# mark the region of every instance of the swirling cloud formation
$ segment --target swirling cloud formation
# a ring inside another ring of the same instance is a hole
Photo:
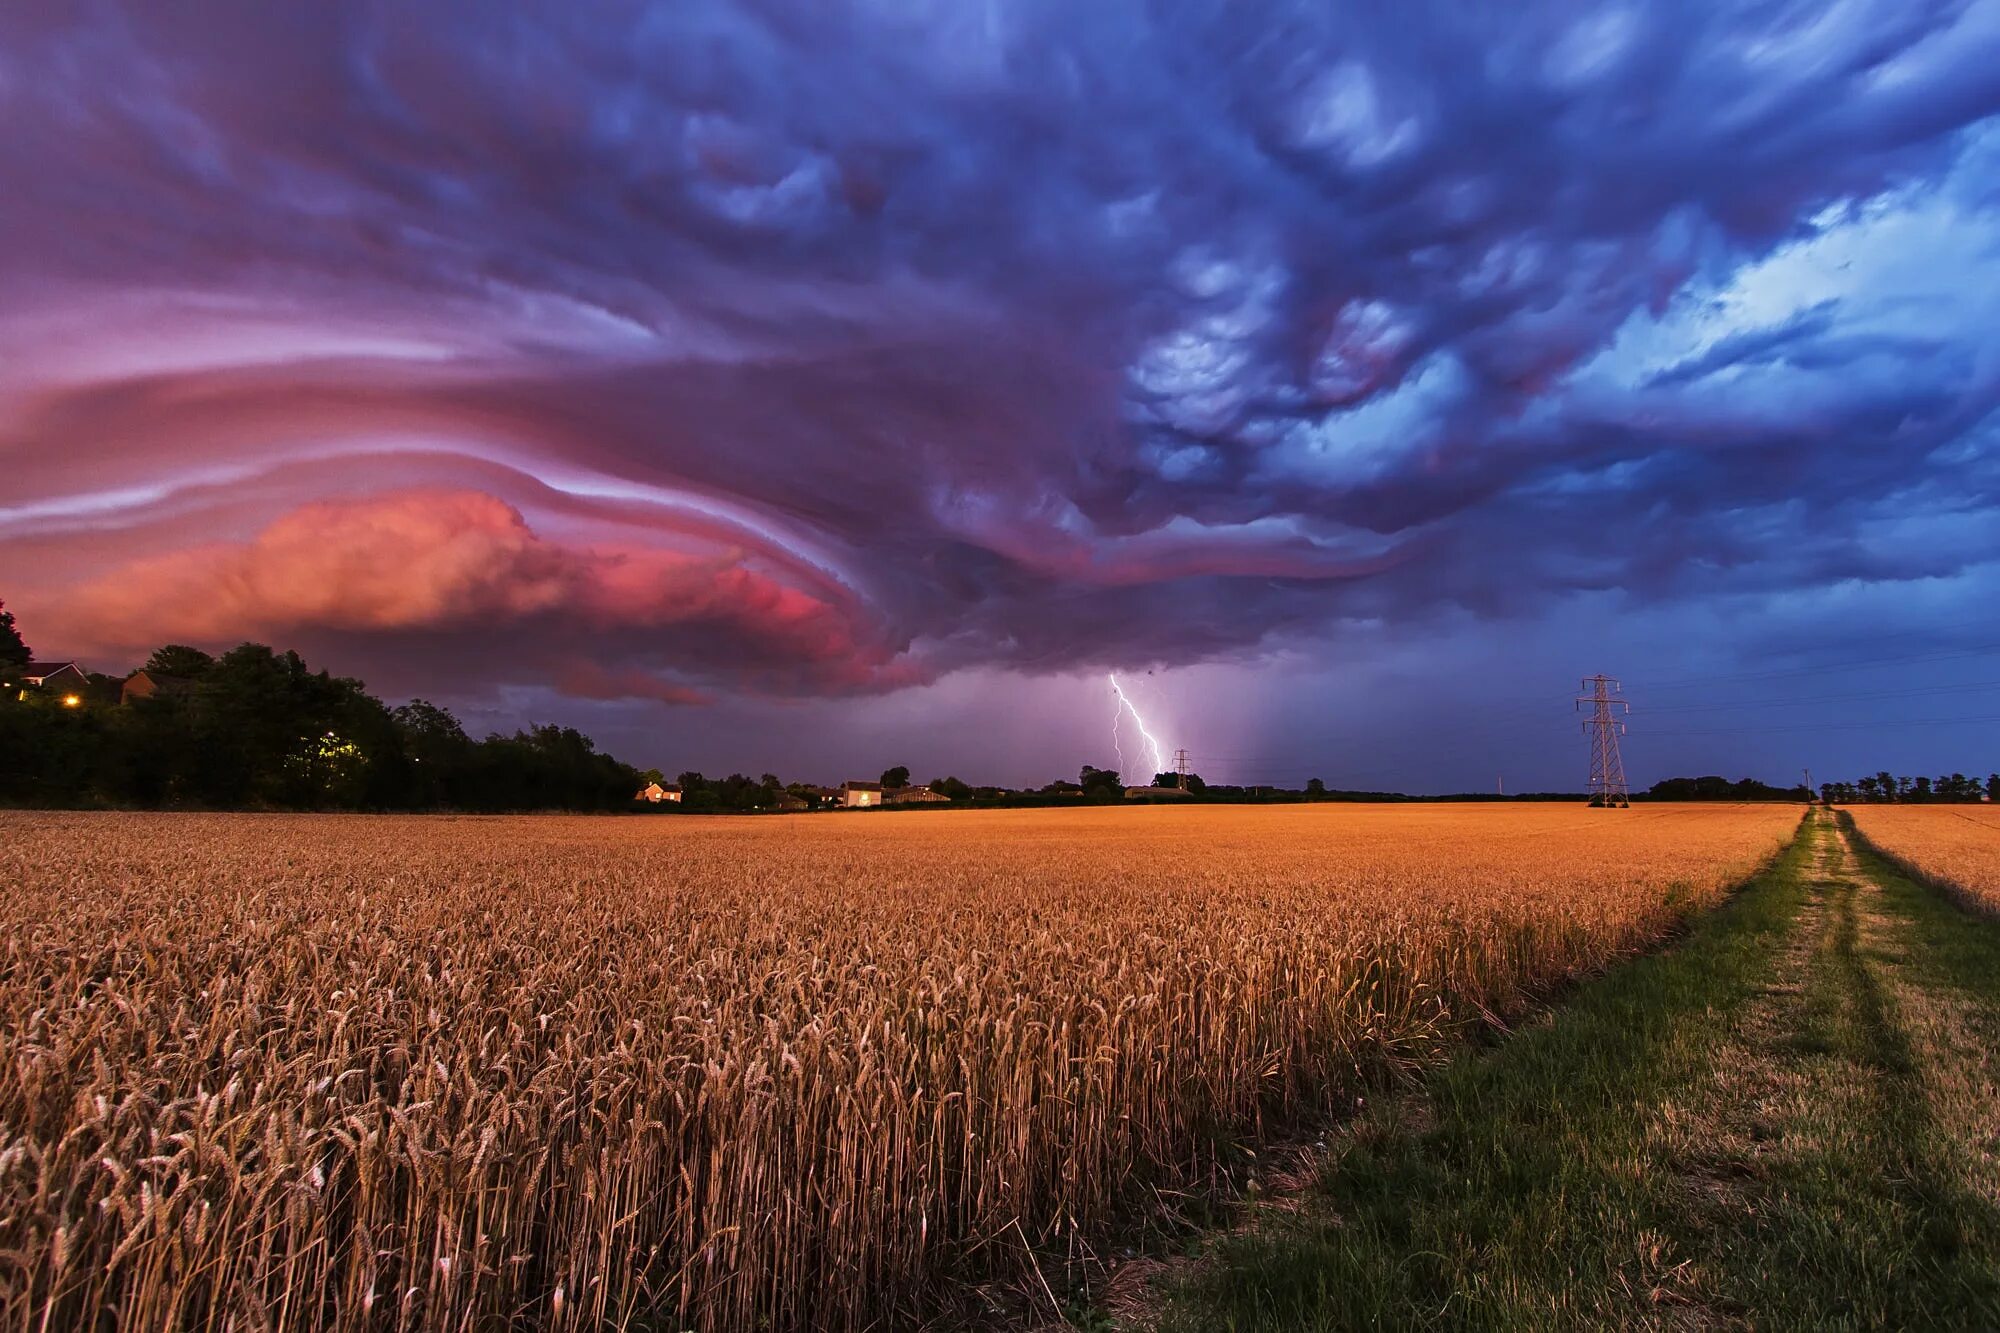
[[[891,689],[971,666],[1030,671],[1238,657],[1342,621],[1512,615],[1591,589],[1658,601],[1942,574],[2000,558],[2000,357],[1989,331],[2000,297],[2000,6],[1975,0],[1861,0],[1841,5],[1331,7],[1288,0],[1078,4],[901,2],[295,6],[216,2],[12,7],[0,16],[0,554],[9,596],[74,651],[331,634],[385,671],[449,654],[460,684],[544,686],[588,699],[843,694]],[[1870,540],[1919,522],[1940,541]]]

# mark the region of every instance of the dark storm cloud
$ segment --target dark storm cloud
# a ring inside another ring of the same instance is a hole
[[[891,687],[970,664],[1039,669],[1228,656],[1347,617],[1418,618],[1452,607],[1510,615],[1579,589],[1663,599],[1933,575],[2000,555],[1996,532],[1926,549],[1875,539],[1911,515],[1987,513],[2000,501],[1989,435],[2000,379],[1980,312],[1993,298],[1992,116],[2000,109],[2000,22],[1990,4],[1404,7],[1392,13],[1306,4],[278,5],[239,3],[18,7],[0,18],[0,280],[14,295],[0,314],[0,446],[14,483],[0,505],[0,550],[74,639],[342,633],[374,642],[388,672],[513,624],[535,630],[465,670],[595,697],[696,701],[717,688],[829,694]]]

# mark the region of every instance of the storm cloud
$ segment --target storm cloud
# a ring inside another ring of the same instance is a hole
[[[857,695],[982,668],[1031,673],[1253,657],[1343,624],[1504,618],[1609,589],[1642,604],[1952,575],[2000,559],[2000,357],[1989,326],[2000,301],[2000,6],[1984,3],[1363,7],[1275,3],[907,3],[278,6],[245,2],[14,6],[0,16],[0,590],[71,652],[331,635],[392,681],[449,657],[459,686],[542,687],[585,700]],[[1939,523],[1951,541],[1880,540],[1915,521]]]

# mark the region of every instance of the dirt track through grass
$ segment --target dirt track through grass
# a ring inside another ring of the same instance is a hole
[[[1830,816],[1817,812],[1785,858],[1673,950],[1623,966],[1496,1051],[1470,1054],[1350,1129],[1299,1198],[1251,1211],[1242,1228],[1176,1269],[1162,1304],[1126,1313],[1128,1326],[1183,1329],[1488,1328],[2000,1328],[2000,925],[1970,915],[1852,843]]]

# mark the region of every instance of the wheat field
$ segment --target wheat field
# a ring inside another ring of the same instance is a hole
[[[1859,804],[1845,808],[1862,834],[1873,846],[1923,877],[1944,884],[1975,905],[1991,912],[2000,912],[2000,810],[1990,805],[1894,805]]]
[[[1466,1025],[1659,937],[1779,849],[1797,825],[1797,806],[1653,806],[1624,811],[1500,804],[962,812],[708,819],[0,814],[0,1055],[0,1302],[17,1329],[861,1328],[908,1325],[936,1312],[946,1289],[980,1281],[1054,1291],[1117,1220],[1221,1183],[1232,1146],[1340,1104],[1436,1052]]]

